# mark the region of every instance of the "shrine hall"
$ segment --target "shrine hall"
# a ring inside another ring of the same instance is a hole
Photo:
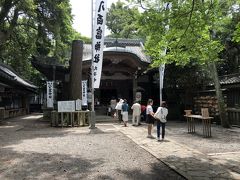
[[[116,39],[106,38],[104,42],[105,45],[103,53],[103,61],[102,68],[101,81],[99,89],[95,89],[95,99],[97,99],[102,106],[107,106],[109,103],[111,98],[122,98],[127,99],[130,105],[135,99],[136,92],[141,92],[142,97],[145,102],[149,95],[148,91],[149,87],[149,77],[146,73],[150,63],[150,59],[144,52],[143,41],[136,39]],[[56,84],[57,94],[56,100],[69,100],[67,91],[69,80],[70,66],[64,65],[59,63],[56,58],[50,57],[35,57],[32,61],[33,66],[46,76],[47,80],[53,80],[57,82]],[[82,69],[82,80],[88,80],[90,83],[91,64],[92,48],[91,44],[83,44]]]

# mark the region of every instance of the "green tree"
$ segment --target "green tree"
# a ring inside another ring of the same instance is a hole
[[[146,49],[147,53],[154,59],[152,66],[158,66],[163,63],[170,63],[174,62],[179,65],[185,65],[192,62],[202,65],[210,64],[212,75],[214,81],[218,99],[220,112],[220,117],[223,127],[229,127],[229,122],[226,116],[222,94],[220,88],[218,76],[217,77],[216,63],[220,61],[219,54],[224,50],[224,45],[220,36],[219,35],[227,24],[231,21],[233,8],[236,3],[235,1],[213,0],[200,1],[192,0],[183,1],[175,0],[171,0],[172,6],[171,10],[166,10],[164,7],[164,3],[170,2],[165,0],[160,1],[158,0],[150,1],[139,0],[137,1],[132,1],[140,4],[145,10],[142,14],[141,18],[138,19],[143,32],[147,35]],[[168,49],[167,54],[163,55],[164,48]],[[166,25],[169,25],[170,29],[166,30]]]
[[[139,37],[138,27],[137,24],[137,20],[140,15],[140,14],[137,8],[135,7],[131,8],[124,3],[119,1],[115,2],[117,3],[113,3],[108,11],[106,21],[107,28],[110,30],[112,34],[109,36],[116,38],[134,38]]]
[[[37,73],[31,66],[30,60],[32,55],[54,56],[61,62],[69,60],[72,40],[78,38],[82,38],[88,41],[88,38],[83,37],[72,28],[72,23],[71,6],[68,0],[26,0],[22,1],[14,0],[0,0],[0,7],[0,60],[5,63],[11,65],[15,70],[26,78],[31,79],[37,79],[34,77]]]

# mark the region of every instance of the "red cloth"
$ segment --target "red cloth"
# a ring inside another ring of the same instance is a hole
[[[146,106],[142,105],[141,106],[141,112],[143,112],[146,108]]]

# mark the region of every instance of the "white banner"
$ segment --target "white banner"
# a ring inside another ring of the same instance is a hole
[[[93,44],[93,58],[92,60],[93,74],[94,88],[99,88],[100,84],[101,75],[102,67],[103,56],[104,40],[104,34],[106,19],[107,4],[107,0],[96,0],[95,9],[95,14],[93,30],[93,38],[92,36]]]
[[[165,65],[166,64],[162,64],[162,66],[161,64],[159,68],[160,78],[160,87],[163,88],[164,77]]]
[[[53,108],[54,98],[54,88],[53,81],[47,81],[47,107],[52,108]]]
[[[160,95],[160,107],[161,105],[163,100],[162,97],[162,91],[163,87],[164,77],[165,64],[161,64],[163,65],[160,65],[159,70],[159,79],[160,83],[159,81]]]
[[[82,104],[83,106],[87,106],[87,80],[83,80],[82,83]]]

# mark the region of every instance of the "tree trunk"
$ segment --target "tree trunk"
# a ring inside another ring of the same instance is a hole
[[[83,41],[78,40],[74,40],[72,44],[72,54],[70,66],[70,86],[69,88],[70,100],[73,100],[82,99],[82,66],[83,48]]]
[[[219,116],[221,121],[221,125],[225,128],[231,128],[230,123],[227,116],[226,111],[224,100],[222,92],[220,85],[219,79],[217,71],[216,63],[214,62],[213,62],[209,64],[210,72],[212,76],[213,79],[216,92],[217,100],[218,100]]]

